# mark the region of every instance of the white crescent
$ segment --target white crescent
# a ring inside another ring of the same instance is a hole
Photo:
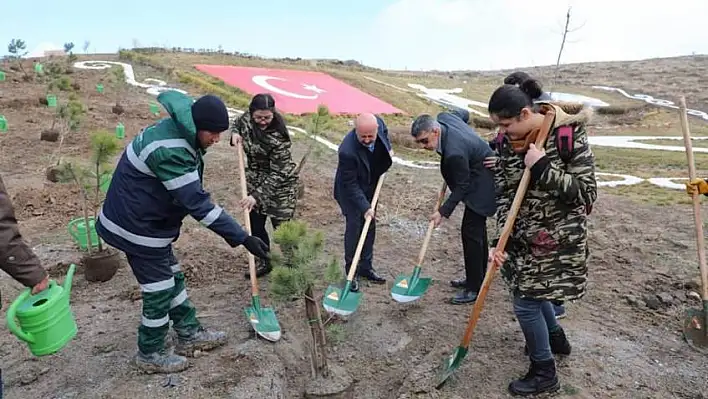
[[[256,75],[252,77],[252,81],[256,84],[266,89],[279,94],[290,97],[294,98],[303,99],[308,99],[312,100],[317,98],[319,94],[309,95],[304,95],[290,92],[279,88],[274,86],[267,81],[272,80],[287,81],[283,78],[269,76],[265,75]]]

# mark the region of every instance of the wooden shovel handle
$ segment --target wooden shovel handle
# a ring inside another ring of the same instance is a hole
[[[703,224],[701,216],[701,210],[700,193],[694,192],[692,196],[697,247],[699,266],[702,284],[702,297],[703,301],[708,300],[708,268],[706,264],[705,246],[704,241]],[[681,96],[679,101],[680,117],[681,124],[689,171],[689,177],[691,180],[696,178],[696,171],[689,126],[688,121],[685,97]]]
[[[243,143],[242,142],[238,144],[238,154],[240,178],[242,193],[242,199],[248,197],[245,170]],[[258,295],[258,284],[255,269],[255,258],[253,254],[248,251],[248,257],[249,269],[252,291],[252,295]],[[250,212],[244,209],[244,222],[246,231],[250,236],[251,232]]]
[[[420,266],[423,262],[426,251],[435,226],[433,221],[430,221],[428,227],[423,243],[420,250],[417,262],[417,266]],[[439,193],[433,212],[438,211],[441,205],[445,195],[447,189],[447,185],[444,181]]]
[[[368,231],[371,222],[371,218],[367,217],[364,224],[355,252],[354,256],[351,263],[349,272],[347,278],[348,281],[352,281],[356,272],[356,271],[363,247]],[[379,194],[381,190],[385,175],[384,172],[379,178],[372,200],[371,205],[371,209],[375,210],[378,200]]]
[[[524,171],[508,215],[504,225],[498,242],[494,251],[504,251],[509,237],[513,229],[514,224],[527,190],[531,177],[530,169],[527,166]],[[462,347],[467,348],[472,338],[474,330],[480,315],[488,292],[497,270],[493,261],[488,262],[486,274],[476,301],[470,314],[468,324],[461,342]],[[540,149],[544,148],[546,140],[555,117],[555,112],[551,111],[545,114],[543,123],[535,143],[536,147]]]

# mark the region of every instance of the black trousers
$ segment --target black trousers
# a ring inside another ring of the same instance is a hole
[[[362,233],[365,222],[363,214],[347,214],[345,217],[345,231],[344,235],[345,257],[345,271],[348,275],[360,237]],[[373,250],[376,232],[376,222],[374,218],[370,223],[367,235],[365,239],[360,258],[357,266],[356,275],[366,275],[372,270]]]
[[[266,223],[269,216],[261,214],[254,210],[251,210],[249,216],[250,214],[251,230],[251,235],[257,237],[269,246],[270,246],[270,240],[266,228]],[[271,217],[270,219],[273,229],[277,229],[280,224],[286,220],[275,219]]]
[[[486,217],[479,214],[465,206],[465,210],[462,221],[461,231],[466,277],[466,289],[478,293],[485,276],[487,267],[489,250],[488,245],[488,239],[486,225]]]

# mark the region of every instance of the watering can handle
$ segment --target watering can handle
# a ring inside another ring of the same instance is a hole
[[[79,239],[78,234],[78,232],[75,226],[83,220],[80,217],[69,222],[67,226],[68,233],[73,237],[75,241]]]
[[[6,318],[8,329],[17,337],[21,340],[31,344],[35,342],[34,336],[30,333],[24,331],[17,325],[16,318],[16,312],[17,308],[25,299],[31,295],[31,288],[26,288],[17,298],[10,306],[6,314]],[[51,279],[50,283],[50,287],[57,283]]]

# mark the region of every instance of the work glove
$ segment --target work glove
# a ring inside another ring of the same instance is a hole
[[[705,179],[699,178],[695,178],[686,183],[686,190],[687,194],[692,195],[696,190],[700,194],[708,194],[708,183]]]
[[[269,247],[267,244],[257,237],[253,236],[249,236],[244,240],[243,246],[252,254],[257,257],[262,258],[268,258]]]

